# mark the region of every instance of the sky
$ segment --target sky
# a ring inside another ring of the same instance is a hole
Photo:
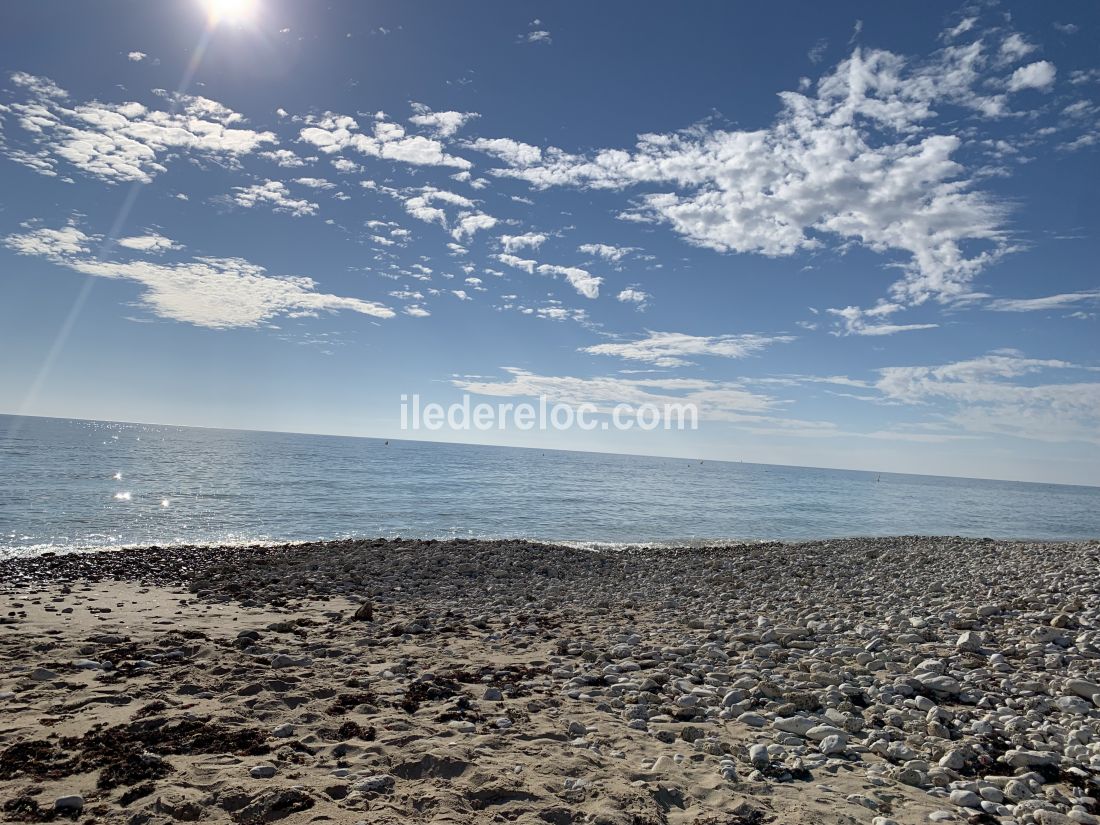
[[[5,2],[0,56],[0,413],[440,440],[1100,485],[1100,164],[1100,7],[1093,3],[759,3],[287,2],[248,0],[81,3]],[[401,395],[449,405],[465,395],[496,404],[540,397],[573,404],[694,402],[701,418],[697,431],[401,431]]]

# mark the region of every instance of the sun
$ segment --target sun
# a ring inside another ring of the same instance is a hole
[[[253,16],[258,0],[199,0],[206,11],[209,22],[215,24],[223,22],[228,23],[240,23],[249,20]]]

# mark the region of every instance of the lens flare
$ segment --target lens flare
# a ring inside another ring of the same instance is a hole
[[[208,19],[211,24],[224,23],[241,23],[252,18],[256,5],[256,0],[201,0],[202,5],[206,11]]]

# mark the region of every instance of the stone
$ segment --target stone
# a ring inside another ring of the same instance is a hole
[[[82,796],[78,794],[72,794],[58,797],[54,800],[54,808],[56,811],[69,813],[74,812],[80,813],[84,805],[84,800]]]
[[[272,736],[279,738],[288,738],[294,736],[295,729],[293,725],[289,723],[285,723],[275,728],[272,732]]]
[[[1065,684],[1065,688],[1066,692],[1091,701],[1093,696],[1100,693],[1100,684],[1095,683],[1080,679],[1069,679]]]
[[[395,784],[395,777],[388,774],[376,774],[364,778],[356,782],[352,787],[356,790],[365,793],[381,793],[392,789]]]
[[[978,794],[968,790],[957,789],[950,792],[949,798],[952,803],[960,807],[980,809],[982,800]]]
[[[772,726],[779,730],[801,736],[805,736],[817,723],[809,718],[800,716],[792,717],[780,717],[773,721]]]
[[[818,747],[821,752],[826,755],[832,755],[839,754],[844,752],[847,744],[845,736],[834,734],[825,737],[820,741]]]
[[[276,767],[268,762],[252,767],[249,772],[253,778],[272,778],[276,773]]]
[[[766,766],[771,762],[767,747],[761,744],[755,744],[749,747],[749,761],[754,767],[761,768]]]
[[[59,678],[56,673],[48,669],[39,667],[34,670],[30,675],[31,680],[40,682],[51,681]]]
[[[750,727],[759,728],[763,727],[767,724],[767,720],[760,714],[753,712],[746,712],[741,714],[737,717],[737,721]]]

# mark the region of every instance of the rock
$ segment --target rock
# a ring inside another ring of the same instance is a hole
[[[373,612],[373,605],[370,600],[366,600],[359,606],[353,615],[353,620],[358,621],[373,621],[374,617]]]
[[[655,761],[651,768],[651,772],[662,774],[666,773],[676,767],[676,763],[669,755],[662,755]]]
[[[1033,812],[1033,817],[1037,825],[1071,825],[1072,821],[1065,815],[1056,811],[1045,809],[1040,809]]]
[[[923,673],[916,677],[924,687],[941,696],[950,697],[954,697],[959,695],[961,691],[961,684],[955,678],[945,675],[940,675],[927,673]]]
[[[749,762],[755,767],[762,768],[768,765],[771,760],[766,746],[762,744],[755,744],[749,747]]]
[[[276,767],[268,762],[252,767],[249,772],[253,778],[272,778],[276,773]]]
[[[820,742],[830,736],[837,736],[841,737],[846,741],[848,736],[847,732],[837,727],[830,725],[816,725],[805,732],[805,737],[813,741]]]
[[[767,724],[767,720],[760,714],[752,712],[746,712],[741,714],[737,717],[737,721],[750,727],[759,728],[763,727]]]
[[[271,668],[280,669],[294,667],[312,667],[312,659],[309,657],[296,657],[285,654],[278,654],[271,659]]]
[[[956,642],[956,648],[961,651],[974,652],[980,652],[982,645],[980,635],[972,631],[965,631],[960,636]]]
[[[1012,779],[1005,784],[1003,794],[1008,800],[1015,803],[1032,798],[1034,795],[1028,785],[1022,781],[1017,779]]]
[[[980,809],[982,800],[978,794],[967,790],[957,789],[950,792],[949,798],[952,803],[960,807]]]
[[[684,742],[693,743],[705,737],[705,733],[702,728],[692,725],[686,725],[680,732],[680,737]]]
[[[487,687],[483,694],[483,699],[487,701],[503,701],[503,696],[501,690],[495,687]]]
[[[59,678],[55,672],[45,668],[38,667],[29,675],[32,680],[40,682],[51,681]]]
[[[772,724],[776,729],[800,736],[805,736],[810,730],[816,726],[816,722],[808,718],[800,716],[792,717],[778,717]]]
[[[56,811],[69,813],[74,812],[80,813],[84,805],[84,800],[82,796],[78,794],[73,794],[57,797],[54,802],[54,808]]]
[[[1058,764],[1059,759],[1058,754],[1051,752],[1023,750],[1018,750],[1007,751],[1002,757],[1004,762],[1012,767],[1023,768]]]
[[[352,787],[356,790],[365,793],[380,793],[385,792],[393,788],[396,780],[392,775],[386,774],[376,774],[364,778],[355,783]]]
[[[567,733],[574,738],[583,737],[588,733],[587,727],[579,721],[573,720],[568,723],[567,728]]]
[[[1081,679],[1069,679],[1065,684],[1065,689],[1068,693],[1073,694],[1083,699],[1091,701],[1093,696],[1100,693],[1100,684],[1098,684]]]
[[[293,725],[289,723],[285,723],[275,728],[272,732],[272,736],[279,738],[288,738],[294,736],[295,729]]]
[[[841,735],[833,734],[826,737],[820,741],[818,747],[821,752],[826,755],[832,755],[839,754],[844,752],[847,744],[846,737]]]

